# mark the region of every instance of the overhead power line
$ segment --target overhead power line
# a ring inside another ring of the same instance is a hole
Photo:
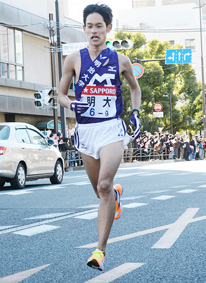
[[[173,33],[192,32],[199,32],[200,30],[199,28],[195,28],[175,29],[176,28],[172,29],[152,28],[142,29],[138,28],[116,28],[113,30],[118,31],[122,30],[124,32],[133,32],[152,33]],[[49,22],[42,22],[31,24],[23,24],[19,25],[10,23],[11,24],[0,22],[0,25],[13,28],[20,28],[29,27],[37,25],[42,25],[46,27],[48,23]],[[75,24],[77,25],[63,24],[65,25],[60,25],[60,29],[67,28],[82,29],[82,25]],[[202,32],[206,32],[206,28],[202,28]],[[54,21],[54,25],[56,24]]]

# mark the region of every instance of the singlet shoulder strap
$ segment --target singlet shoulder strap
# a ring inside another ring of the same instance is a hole
[[[83,74],[81,71],[81,76],[78,81],[77,83],[78,85],[78,91],[80,94],[92,77],[94,73],[97,73],[100,68],[101,68],[111,55],[114,52],[108,48],[106,48],[101,52],[93,62],[92,62],[90,58],[90,61],[84,62],[85,66],[84,66],[85,68]],[[88,49],[86,48],[80,50],[81,58],[86,51],[88,54]]]

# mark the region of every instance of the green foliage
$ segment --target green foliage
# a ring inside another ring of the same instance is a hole
[[[169,95],[171,95],[172,116],[173,128],[173,133],[188,130],[193,133],[203,129],[202,110],[202,98],[201,85],[196,78],[195,71],[190,64],[171,64],[167,65],[164,60],[160,61],[155,61],[143,62],[141,63],[144,68],[144,74],[138,81],[142,92],[141,119],[142,129],[154,133],[160,126],[164,132],[170,132],[170,104]],[[119,31],[115,33],[114,39],[129,39],[133,41],[133,49],[117,51],[129,57],[133,64],[134,59],[156,59],[165,58],[165,53],[166,49],[179,48],[183,48],[179,43],[171,47],[170,43],[166,41],[161,42],[157,39],[153,39],[147,42],[145,36],[139,32],[135,33]],[[129,127],[130,112],[132,108],[130,98],[130,90],[128,85],[122,76],[122,93],[124,106],[124,110],[122,117]],[[153,112],[152,114],[153,104],[160,101],[163,105],[164,118],[153,118]]]

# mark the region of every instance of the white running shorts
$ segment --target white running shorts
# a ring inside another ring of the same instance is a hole
[[[114,119],[102,122],[97,123],[83,124],[76,124],[74,137],[75,139],[75,146],[77,150],[96,159],[99,159],[99,152],[101,148],[108,144],[119,141],[124,140],[124,144],[126,145],[129,143],[130,139],[129,135],[126,132],[126,127],[125,123],[122,119],[118,118],[119,119]]]

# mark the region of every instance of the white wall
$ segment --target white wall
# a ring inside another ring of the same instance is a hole
[[[149,26],[155,28],[195,28],[199,27],[199,9],[192,9],[197,5],[193,4],[181,4],[179,5],[162,6],[152,7],[146,7],[123,10],[119,11],[118,21],[120,27],[125,24],[129,27],[134,28],[138,28],[140,23],[144,23]]]
[[[1,2],[15,7],[31,13],[34,14],[39,15],[39,16],[47,18],[47,0],[37,0],[33,1],[29,0],[1,0]]]
[[[49,46],[49,42],[41,38],[24,33],[24,70],[25,76],[24,80],[28,82],[36,83],[50,86],[51,84],[51,68],[50,53],[49,49],[44,47],[45,46]]]
[[[10,5],[28,12],[39,16],[48,19],[50,11],[54,14],[54,20],[55,18],[55,0],[1,0],[1,2]],[[60,21],[64,23],[64,16],[68,16],[68,0],[58,0],[59,5]]]

